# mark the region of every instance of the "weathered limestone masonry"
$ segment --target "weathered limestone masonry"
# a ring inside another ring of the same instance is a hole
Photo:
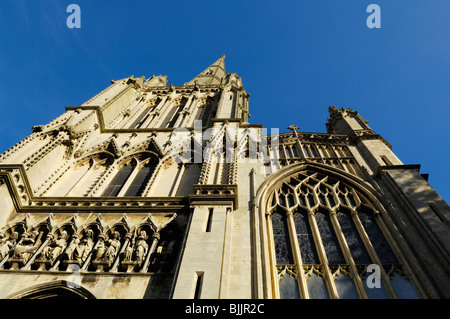
[[[358,112],[350,109],[330,107],[326,133],[306,133],[291,124],[289,133],[274,133],[260,125],[249,123],[249,95],[244,89],[241,78],[235,73],[226,73],[224,55],[192,80],[180,86],[169,85],[166,76],[130,77],[112,82],[110,86],[80,106],[66,107],[65,113],[47,124],[34,126],[30,135],[0,155],[0,298],[347,298],[450,298],[449,255],[449,207],[427,182],[427,176],[420,173],[420,165],[404,165],[392,151],[390,144],[372,130]]]

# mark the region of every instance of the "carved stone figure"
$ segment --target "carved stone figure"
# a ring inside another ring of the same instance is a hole
[[[8,239],[7,237],[6,239],[6,235],[3,233],[0,234],[0,261],[7,256],[11,248],[15,246],[16,243],[19,236],[18,232],[13,232]]]
[[[116,231],[113,234],[112,238],[107,241],[108,248],[105,253],[104,258],[106,260],[109,262],[113,262],[119,250],[121,245],[120,238],[120,233]]]
[[[70,243],[65,252],[66,255],[68,260],[74,260],[74,255],[73,257],[76,247],[77,249],[79,242],[80,244],[80,239],[78,234],[74,234],[72,237],[71,243]]]
[[[93,231],[89,229],[76,247],[73,255],[75,260],[81,265],[87,258],[92,250],[94,245],[94,241],[93,239],[94,235]]]
[[[148,238],[148,236],[145,230],[141,230],[136,240],[135,255],[134,260],[138,262],[139,266],[144,260],[144,258],[148,250],[148,245],[146,241]]]
[[[50,244],[47,245],[42,252],[40,259],[47,260],[51,260],[49,261],[54,262],[59,255],[63,252],[67,245],[67,242],[68,234],[66,231],[62,231],[58,238],[57,239],[53,239]]]
[[[135,239],[136,238],[132,237],[129,244],[126,248],[125,252],[124,253],[124,261],[131,261],[134,247]]]
[[[20,242],[14,247],[13,259],[21,259],[24,261],[22,262],[27,262],[32,256],[36,251],[40,245],[40,241],[36,242],[37,236],[38,238],[39,232],[35,230],[30,233],[24,233],[22,234]]]
[[[104,271],[105,267],[109,267],[113,263],[116,256],[119,250],[121,245],[120,238],[120,232],[115,231],[110,239],[106,241],[104,235],[98,235],[98,241],[96,246],[97,248],[95,258],[93,262],[97,272]]]
[[[98,237],[98,239],[96,247],[97,247],[94,260],[96,261],[101,260],[103,260],[106,250],[106,245],[104,239],[105,239],[105,235],[101,234]]]

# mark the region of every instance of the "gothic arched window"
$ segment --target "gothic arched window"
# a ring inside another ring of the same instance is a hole
[[[102,194],[102,196],[117,196],[122,188],[134,169],[135,165],[135,163],[136,162],[132,161],[123,165],[122,165],[110,183],[107,187]]]
[[[154,156],[149,156],[146,154],[140,154],[133,157],[124,163],[122,163],[116,174],[104,191],[103,190],[102,196],[112,197],[115,196],[141,196],[143,193],[155,169],[158,162]]]
[[[368,199],[355,189],[337,179],[310,171],[304,171],[283,180],[273,192],[270,198],[269,210],[270,216],[268,220],[272,235],[273,262],[278,275],[276,296],[282,298],[389,298],[418,297],[408,277],[385,236],[383,221]],[[370,265],[378,266],[379,272],[378,280],[379,284],[375,287],[366,281],[371,273],[367,270]]]

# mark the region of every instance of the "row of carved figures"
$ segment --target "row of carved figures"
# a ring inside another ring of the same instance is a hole
[[[62,270],[73,270],[121,272],[142,272],[171,271],[175,262],[179,240],[178,232],[168,227],[160,231],[143,226],[129,232],[123,227],[117,227],[104,233],[95,228],[83,230],[80,234],[67,227],[51,233],[43,229],[36,229],[20,232],[20,228],[9,233],[0,233],[0,269],[23,270],[51,270],[55,271]]]

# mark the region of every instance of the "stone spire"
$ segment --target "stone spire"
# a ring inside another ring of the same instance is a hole
[[[226,75],[225,66],[224,59],[225,61],[225,55],[222,55],[218,60],[211,65],[189,82],[184,85],[193,85],[196,83],[199,85],[217,85],[221,83],[222,78]]]

